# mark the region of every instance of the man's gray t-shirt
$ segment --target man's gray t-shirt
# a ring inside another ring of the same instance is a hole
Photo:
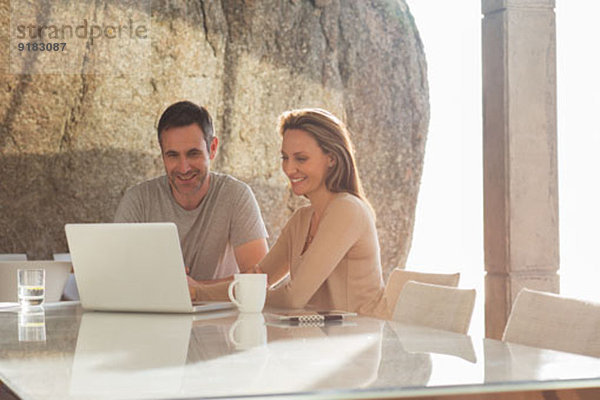
[[[239,272],[234,253],[234,248],[250,241],[268,237],[256,199],[248,185],[228,175],[210,171],[210,182],[208,191],[197,208],[189,211],[184,209],[174,200],[166,175],[136,185],[128,189],[118,207],[115,217],[115,222],[174,222],[177,226],[185,264],[190,270],[190,276],[196,280],[218,279]]]

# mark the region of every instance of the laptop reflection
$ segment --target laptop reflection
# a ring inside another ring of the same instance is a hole
[[[136,397],[140,398],[171,394],[180,387],[186,360],[194,315],[184,314],[146,314],[90,312],[83,314],[78,336],[71,377],[70,394],[76,396],[90,396],[94,398],[111,397]]]

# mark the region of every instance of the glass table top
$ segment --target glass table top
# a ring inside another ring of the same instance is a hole
[[[230,311],[193,315],[87,312],[75,304],[48,305],[36,313],[0,309],[0,380],[22,399],[143,399],[266,396],[309,398],[375,398],[446,394],[562,387],[600,387],[600,359],[506,343],[364,317],[355,317],[341,323],[328,323],[323,326],[294,326],[272,320],[265,314],[240,314]]]

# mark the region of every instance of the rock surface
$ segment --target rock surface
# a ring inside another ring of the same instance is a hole
[[[310,106],[325,108],[344,119],[352,132],[360,172],[367,195],[375,208],[385,273],[397,265],[404,266],[411,241],[429,117],[428,90],[424,52],[412,17],[404,1],[286,1],[157,1],[135,10],[118,8],[119,2],[60,10],[61,4],[37,12],[38,21],[107,21],[112,18],[144,15],[149,37],[127,48],[127,57],[115,56],[110,43],[81,46],[82,53],[73,53],[62,74],[50,73],[49,55],[28,55],[21,65],[5,46],[0,50],[3,63],[0,75],[0,164],[3,173],[0,183],[0,253],[27,252],[30,259],[50,258],[53,252],[67,252],[63,226],[67,222],[109,222],[126,187],[163,172],[154,130],[157,119],[165,106],[185,98],[209,108],[222,144],[213,168],[233,175],[251,184],[259,201],[273,241],[290,214],[304,201],[292,196],[279,166],[280,139],[276,131],[277,116],[286,109]],[[0,38],[14,46],[14,27],[9,24],[12,11],[7,0],[0,1]],[[10,73],[14,67],[28,66],[33,74]],[[103,73],[93,70],[103,61]]]

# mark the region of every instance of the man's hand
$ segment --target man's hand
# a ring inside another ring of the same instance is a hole
[[[198,298],[197,289],[201,287],[202,285],[203,284],[195,280],[188,275],[187,278],[188,283],[188,287],[190,294],[191,300],[195,302]]]
[[[246,272],[255,265],[262,260],[268,251],[267,240],[263,238],[248,242],[234,248],[234,253],[239,269],[242,273]]]
[[[257,263],[243,272],[244,273],[252,273],[257,274],[264,273]]]

